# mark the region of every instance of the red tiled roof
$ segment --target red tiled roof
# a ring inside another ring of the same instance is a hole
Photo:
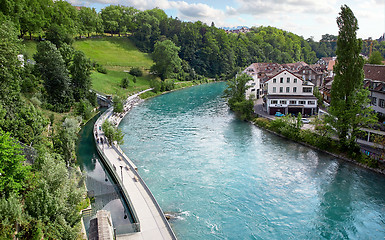
[[[385,82],[385,65],[380,65],[366,64],[365,63],[364,68],[365,79],[369,79],[373,81],[373,80],[378,81]]]

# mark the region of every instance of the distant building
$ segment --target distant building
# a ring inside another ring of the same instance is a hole
[[[371,106],[373,110],[377,113],[379,117],[385,118],[385,65],[380,65],[364,64],[364,72],[365,76],[364,81],[364,87],[369,89],[370,93],[369,99],[371,100],[369,106]]]
[[[228,33],[237,33],[235,34],[242,33],[246,33],[250,32],[250,29],[247,27],[240,27],[242,28],[233,29],[229,30],[231,29],[226,29],[225,32]]]
[[[284,70],[287,70],[298,78],[306,81],[312,83],[312,85],[321,88],[323,84],[324,78],[328,73],[326,65],[317,64],[309,65],[304,62],[298,62],[294,63],[283,64],[273,63],[253,63],[241,73],[245,73],[253,78],[247,85],[251,86],[246,92],[246,97],[249,98],[259,99],[268,93],[266,86],[267,81],[277,74]]]
[[[266,108],[268,114],[273,115],[277,112],[280,112],[284,114],[290,114],[288,113],[296,114],[300,113],[304,115],[312,115],[316,113],[317,109],[317,98],[313,94],[314,84],[308,80],[304,80],[299,76],[285,69],[270,78],[266,82],[266,86],[267,92],[265,100],[266,100],[265,104]]]

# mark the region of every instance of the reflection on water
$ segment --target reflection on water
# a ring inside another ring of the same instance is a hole
[[[84,223],[88,233],[89,221],[94,218],[98,210],[106,210],[110,211],[114,227],[118,229],[124,229],[120,232],[133,232],[132,219],[121,200],[121,195],[118,189],[111,179],[108,173],[105,169],[97,153],[97,152],[92,133],[94,124],[98,116],[97,116],[85,125],[80,132],[79,141],[76,152],[77,152],[77,156],[78,162],[81,168],[86,174],[86,185],[90,196],[94,196],[94,200],[92,203],[92,213],[84,215]]]
[[[271,134],[238,119],[230,112],[221,96],[225,85],[220,83],[199,86],[163,95],[144,102],[130,112],[123,121],[120,126],[125,134],[123,150],[138,167],[140,173],[164,211],[178,213],[172,224],[176,234],[179,239],[366,239],[385,239],[385,177],[338,160],[332,157]]]

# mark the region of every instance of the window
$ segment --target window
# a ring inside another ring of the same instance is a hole
[[[294,100],[291,100],[290,99],[289,104],[296,105],[297,103],[298,102]]]
[[[385,108],[385,100],[383,99],[379,99],[379,105],[381,108]]]
[[[306,103],[306,101],[299,101],[297,102],[301,105],[305,105]]]
[[[286,100],[282,100],[281,99],[280,104],[287,104],[287,101]]]
[[[293,87],[293,92],[296,93],[297,91],[297,87]]]
[[[287,83],[290,83],[290,78],[288,76],[287,81]]]
[[[283,77],[280,78],[280,83],[283,83]]]
[[[290,91],[290,87],[286,87],[286,92],[289,93]]]
[[[276,93],[276,87],[273,87],[273,93]]]
[[[297,79],[295,77],[293,81],[295,82],[293,83],[297,83]]]
[[[371,105],[372,104],[374,106],[378,105],[377,104],[377,98],[376,97],[372,97]]]
[[[303,92],[306,93],[311,93],[312,92],[312,88],[310,87],[303,87]]]
[[[276,78],[273,78],[273,83],[276,83]]]
[[[280,93],[284,92],[283,91],[283,87],[280,87]]]
[[[271,100],[271,104],[277,104],[278,102],[278,100]]]
[[[308,105],[315,105],[315,101],[308,101]]]
[[[251,89],[251,92],[253,92],[257,89]]]

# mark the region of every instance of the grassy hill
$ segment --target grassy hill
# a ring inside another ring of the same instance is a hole
[[[107,74],[102,74],[98,72],[93,72],[91,76],[92,82],[92,88],[97,91],[105,94],[118,95],[121,97],[125,97],[130,93],[143,90],[149,88],[150,77],[148,73],[149,68],[154,64],[151,58],[150,54],[144,53],[138,50],[132,42],[128,38],[108,37],[101,38],[85,39],[74,41],[73,46],[76,50],[80,50],[84,52],[88,58],[104,66],[107,70]],[[24,54],[26,54],[28,58],[31,58],[36,51],[37,42],[27,40],[23,42],[25,46],[23,50]],[[132,83],[133,76],[123,71],[128,71],[133,67],[140,67],[144,72],[144,77],[137,77],[137,83]],[[127,77],[128,77],[130,81],[129,87],[126,89],[121,88],[120,85],[121,79]]]
[[[140,52],[130,40],[126,38],[110,37],[104,37],[102,38],[86,39],[75,41],[73,45],[76,49],[83,51],[89,58],[101,64],[110,70],[118,70],[116,71],[128,70],[132,67],[140,67],[146,69],[153,65],[153,62],[150,55],[146,53]]]
[[[98,72],[93,72],[91,76],[92,80],[92,88],[99,92],[107,94],[118,95],[121,97],[126,97],[129,93],[138,91],[149,88],[149,83],[150,77],[148,73],[149,68],[154,64],[149,54],[139,51],[131,41],[127,38],[109,37],[102,37],[104,38],[84,39],[75,41],[73,45],[75,49],[83,51],[88,58],[104,66],[107,70],[107,74],[103,74]],[[144,77],[137,77],[137,83],[132,83],[133,76],[123,71],[128,71],[133,67],[140,67],[144,72]],[[128,77],[130,81],[129,87],[126,89],[121,88],[120,85],[121,80],[126,77]]]

